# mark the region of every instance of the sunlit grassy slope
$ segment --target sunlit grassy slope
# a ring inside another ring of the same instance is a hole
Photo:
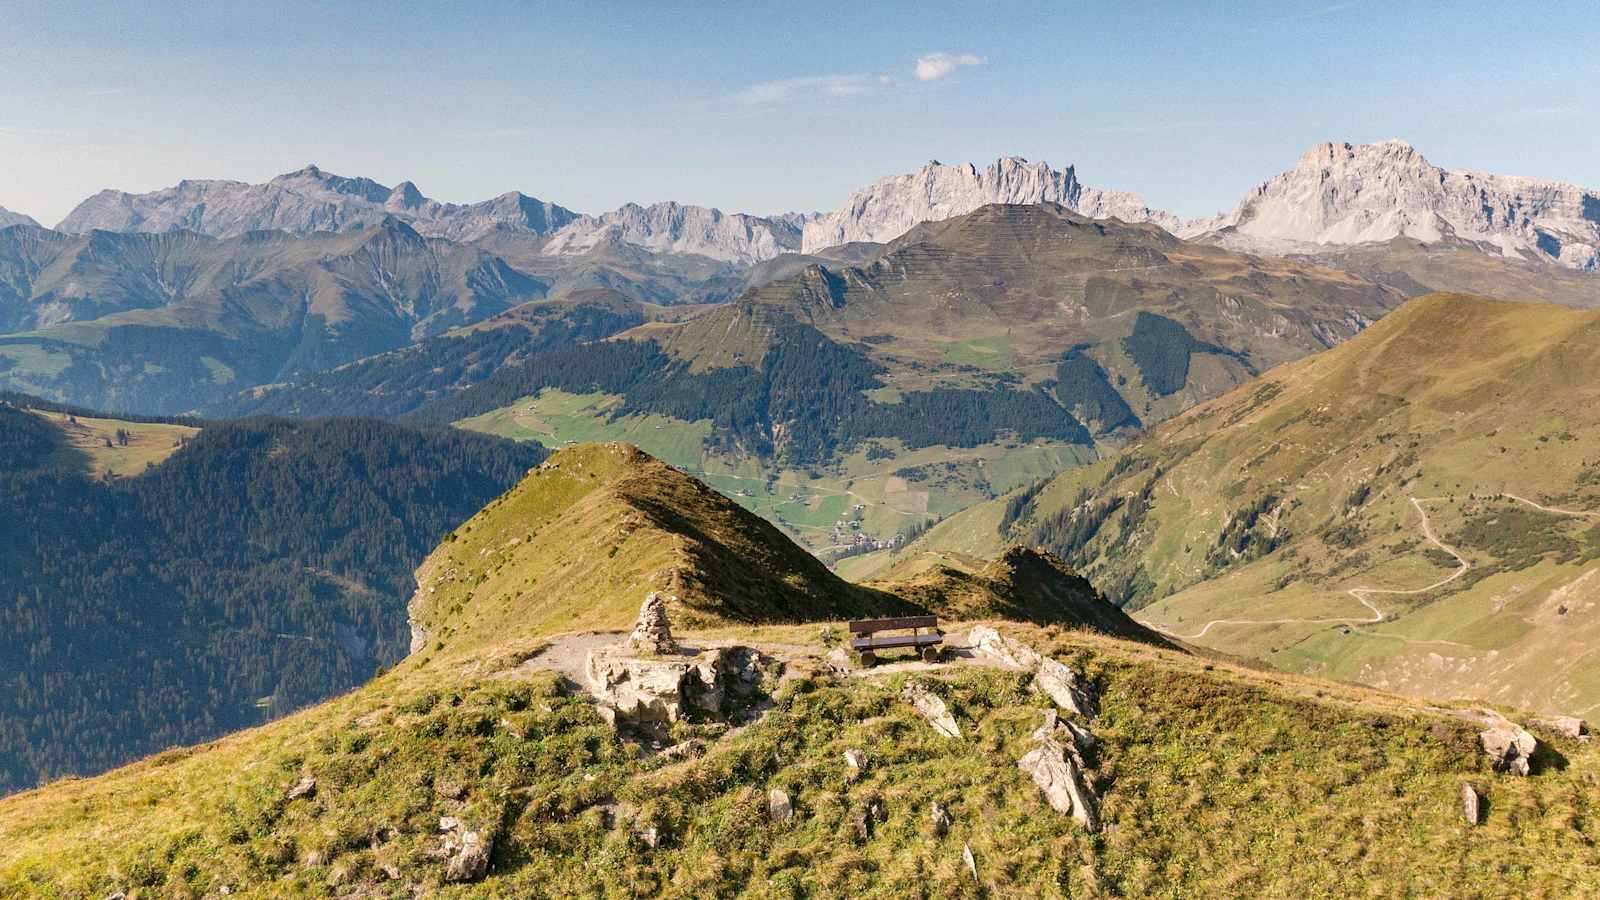
[[[1013,505],[1014,520],[1004,530],[1005,500],[963,515],[931,531],[924,544],[980,553],[1005,539],[1026,540],[1052,548],[1141,611],[1141,617],[1194,641],[1292,668],[1437,697],[1477,696],[1546,710],[1585,711],[1600,703],[1600,595],[1593,560],[1600,556],[1600,413],[1600,315],[1549,306],[1502,302],[1461,295],[1435,295],[1409,303],[1342,347],[1276,370],[1165,425],[1121,456],[1062,476]],[[1446,584],[1461,564],[1431,534],[1471,564]]]
[[[96,418],[44,411],[35,412],[56,424],[69,447],[83,456],[62,462],[75,463],[86,458],[90,472],[95,475],[120,477],[140,474],[149,466],[159,464],[179,448],[183,441],[199,431],[196,427],[173,424],[131,422],[109,418]]]
[[[834,607],[754,607],[740,589],[762,585],[823,604],[907,590],[899,583],[844,590],[771,529],[670,469],[623,447],[570,449],[462,528],[422,567],[419,601],[439,640],[352,694],[208,745],[165,753],[94,779],[68,780],[0,800],[0,893],[10,896],[251,896],[652,896],[859,897],[1340,895],[1579,896],[1598,890],[1596,748],[1547,734],[1532,778],[1493,775],[1476,748],[1472,726],[1397,697],[1297,676],[1266,673],[1069,627],[1001,623],[1003,630],[1076,667],[1102,694],[1091,766],[1106,828],[1092,836],[1049,809],[1016,764],[1046,702],[1026,688],[1027,675],[961,664],[928,672],[836,679],[820,663]],[[652,757],[604,724],[587,702],[526,661],[561,628],[619,624],[652,573],[667,571],[696,544],[722,558],[699,561],[708,589],[684,610],[722,638],[751,642],[790,660],[765,717],[731,733],[711,722],[679,727],[692,753]],[[441,816],[455,817],[494,841],[491,867],[481,883],[448,885],[436,849]],[[1030,614],[1067,586],[1027,553],[978,570]],[[943,696],[962,727],[962,738],[939,738],[895,693],[912,676]],[[1463,781],[1486,793],[1487,814],[1476,828],[1462,821],[1456,800]],[[778,824],[765,815],[769,789],[788,792],[797,816]],[[884,814],[865,834],[852,823],[874,801]],[[850,778],[843,750],[865,751],[866,773]],[[948,834],[931,827],[930,800],[950,811]],[[765,615],[813,619],[809,625],[750,625]],[[290,801],[286,789],[309,776],[315,791]],[[448,570],[462,591],[428,589]],[[506,599],[496,593],[531,576],[535,584]],[[603,534],[617,554],[588,542]],[[951,601],[930,589],[929,606]],[[961,860],[970,847],[975,877]]]

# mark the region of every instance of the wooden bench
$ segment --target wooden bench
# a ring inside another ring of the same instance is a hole
[[[906,647],[916,648],[928,661],[936,660],[943,637],[943,632],[938,630],[935,616],[913,616],[905,617],[852,621],[847,624],[852,635],[862,635],[851,640],[851,647],[864,667],[872,665],[876,662],[875,652],[879,650]],[[908,631],[913,633],[882,636],[883,632]]]

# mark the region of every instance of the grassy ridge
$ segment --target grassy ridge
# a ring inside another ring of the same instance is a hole
[[[1111,461],[1063,474],[1026,501],[1009,523],[1009,537],[1048,546],[1153,621],[1190,640],[1304,671],[1442,697],[1480,696],[1537,708],[1575,712],[1600,704],[1600,665],[1589,608],[1600,598],[1590,568],[1600,553],[1600,457],[1592,449],[1600,434],[1596,409],[1600,321],[1593,312],[1437,294],[1411,302],[1342,347],[1270,373],[1159,428],[1146,440]],[[982,553],[1008,538],[993,525],[972,529],[958,518],[929,533],[926,545]],[[1470,569],[1445,585],[1459,563],[1430,534],[1468,559]]]
[[[97,895],[132,889],[136,896],[198,896],[221,888],[311,896],[363,887],[375,894],[546,896],[932,896],[1351,895],[1583,895],[1596,889],[1594,747],[1556,740],[1540,774],[1523,780],[1490,775],[1462,723],[1420,714],[1385,695],[1243,670],[1093,636],[1012,629],[1099,682],[1103,690],[1096,759],[1106,832],[1091,837],[1048,809],[1014,764],[1039,716],[1039,701],[1016,675],[980,669],[956,669],[932,682],[963,724],[963,739],[942,740],[892,695],[900,681],[806,679],[781,692],[766,719],[676,763],[645,760],[548,675],[484,670],[445,682],[409,665],[348,697],[193,751],[171,752],[90,782],[66,782],[0,802],[0,890],[33,897]],[[481,885],[448,887],[429,849],[440,815],[457,816],[495,837],[492,872]],[[1478,829],[1461,822],[1455,794],[1464,780],[1487,792],[1489,813]],[[781,826],[764,817],[767,789],[788,791],[799,815]],[[863,840],[851,816],[874,799],[886,816]],[[747,641],[804,642],[798,629],[742,630]],[[865,751],[867,775],[852,782],[840,758],[846,748]],[[951,811],[951,831],[940,837],[927,824],[930,799]],[[285,802],[284,789],[309,773],[318,781],[313,798]],[[977,885],[959,861],[968,844],[977,863]],[[653,849],[635,835],[648,827],[660,835]]]

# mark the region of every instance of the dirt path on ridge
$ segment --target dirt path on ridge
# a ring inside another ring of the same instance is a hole
[[[1195,640],[1203,637],[1216,625],[1335,624],[1375,624],[1385,621],[1385,613],[1368,599],[1373,595],[1414,595],[1429,592],[1452,582],[1466,573],[1472,565],[1453,547],[1442,542],[1433,530],[1422,499],[1410,496],[1410,501],[1420,515],[1420,529],[1425,539],[1450,555],[1458,562],[1458,568],[1445,578],[1426,586],[1413,589],[1401,589],[1366,587],[1350,588],[1347,592],[1373,614],[1370,618],[1309,618],[1253,619],[1216,619],[1208,622],[1195,634],[1180,634],[1162,625],[1140,619],[1142,624],[1169,636],[1183,640]],[[1417,643],[1438,643],[1462,646],[1456,642],[1437,640],[1417,640],[1398,635],[1380,635],[1386,637]]]

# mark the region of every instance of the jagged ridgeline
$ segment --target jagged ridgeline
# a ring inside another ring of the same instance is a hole
[[[1600,663],[1594,656],[1595,561],[1600,560],[1600,422],[1595,413],[1600,324],[1595,313],[1461,295],[1433,295],[1412,301],[1350,341],[1324,354],[1283,367],[1167,423],[1126,453],[954,518],[929,532],[924,545],[985,553],[1016,539],[1048,547],[1141,617],[1189,640],[1297,670],[1322,673],[1434,697],[1492,696],[1530,708],[1577,713],[1600,701]]]
[[[0,892],[68,896],[217,894],[431,896],[989,896],[1177,895],[1416,892],[1469,883],[1501,894],[1582,893],[1600,864],[1584,780],[1597,760],[1594,746],[1541,727],[1526,778],[1493,773],[1470,717],[1339,684],[1254,671],[1103,632],[1148,637],[1057,560],[1017,549],[976,570],[853,587],[838,581],[777,532],[681,473],[625,446],[579,446],[556,456],[446,539],[421,567],[414,611],[426,632],[410,658],[354,692],[272,723],[195,748],[172,750],[114,772],[0,799]],[[580,649],[621,643],[646,591],[665,588],[679,646],[735,642],[765,660],[755,699],[736,721],[690,710],[658,744],[611,724],[562,674],[583,665]],[[935,608],[963,653],[952,660],[853,672],[833,666],[840,616]],[[949,617],[1042,614],[1054,627],[1004,620],[979,630]],[[1463,783],[1471,788],[1471,822],[1463,817]],[[1505,845],[1524,851],[1507,865]]]
[[[174,744],[203,740],[280,715],[358,684],[406,652],[405,604],[414,589],[411,571],[439,539],[544,457],[541,448],[451,430],[409,428],[362,420],[330,420],[301,424],[261,419],[223,424],[115,420],[88,413],[0,404],[0,630],[8,636],[0,650],[0,790],[16,790],[59,775],[92,773]]]

